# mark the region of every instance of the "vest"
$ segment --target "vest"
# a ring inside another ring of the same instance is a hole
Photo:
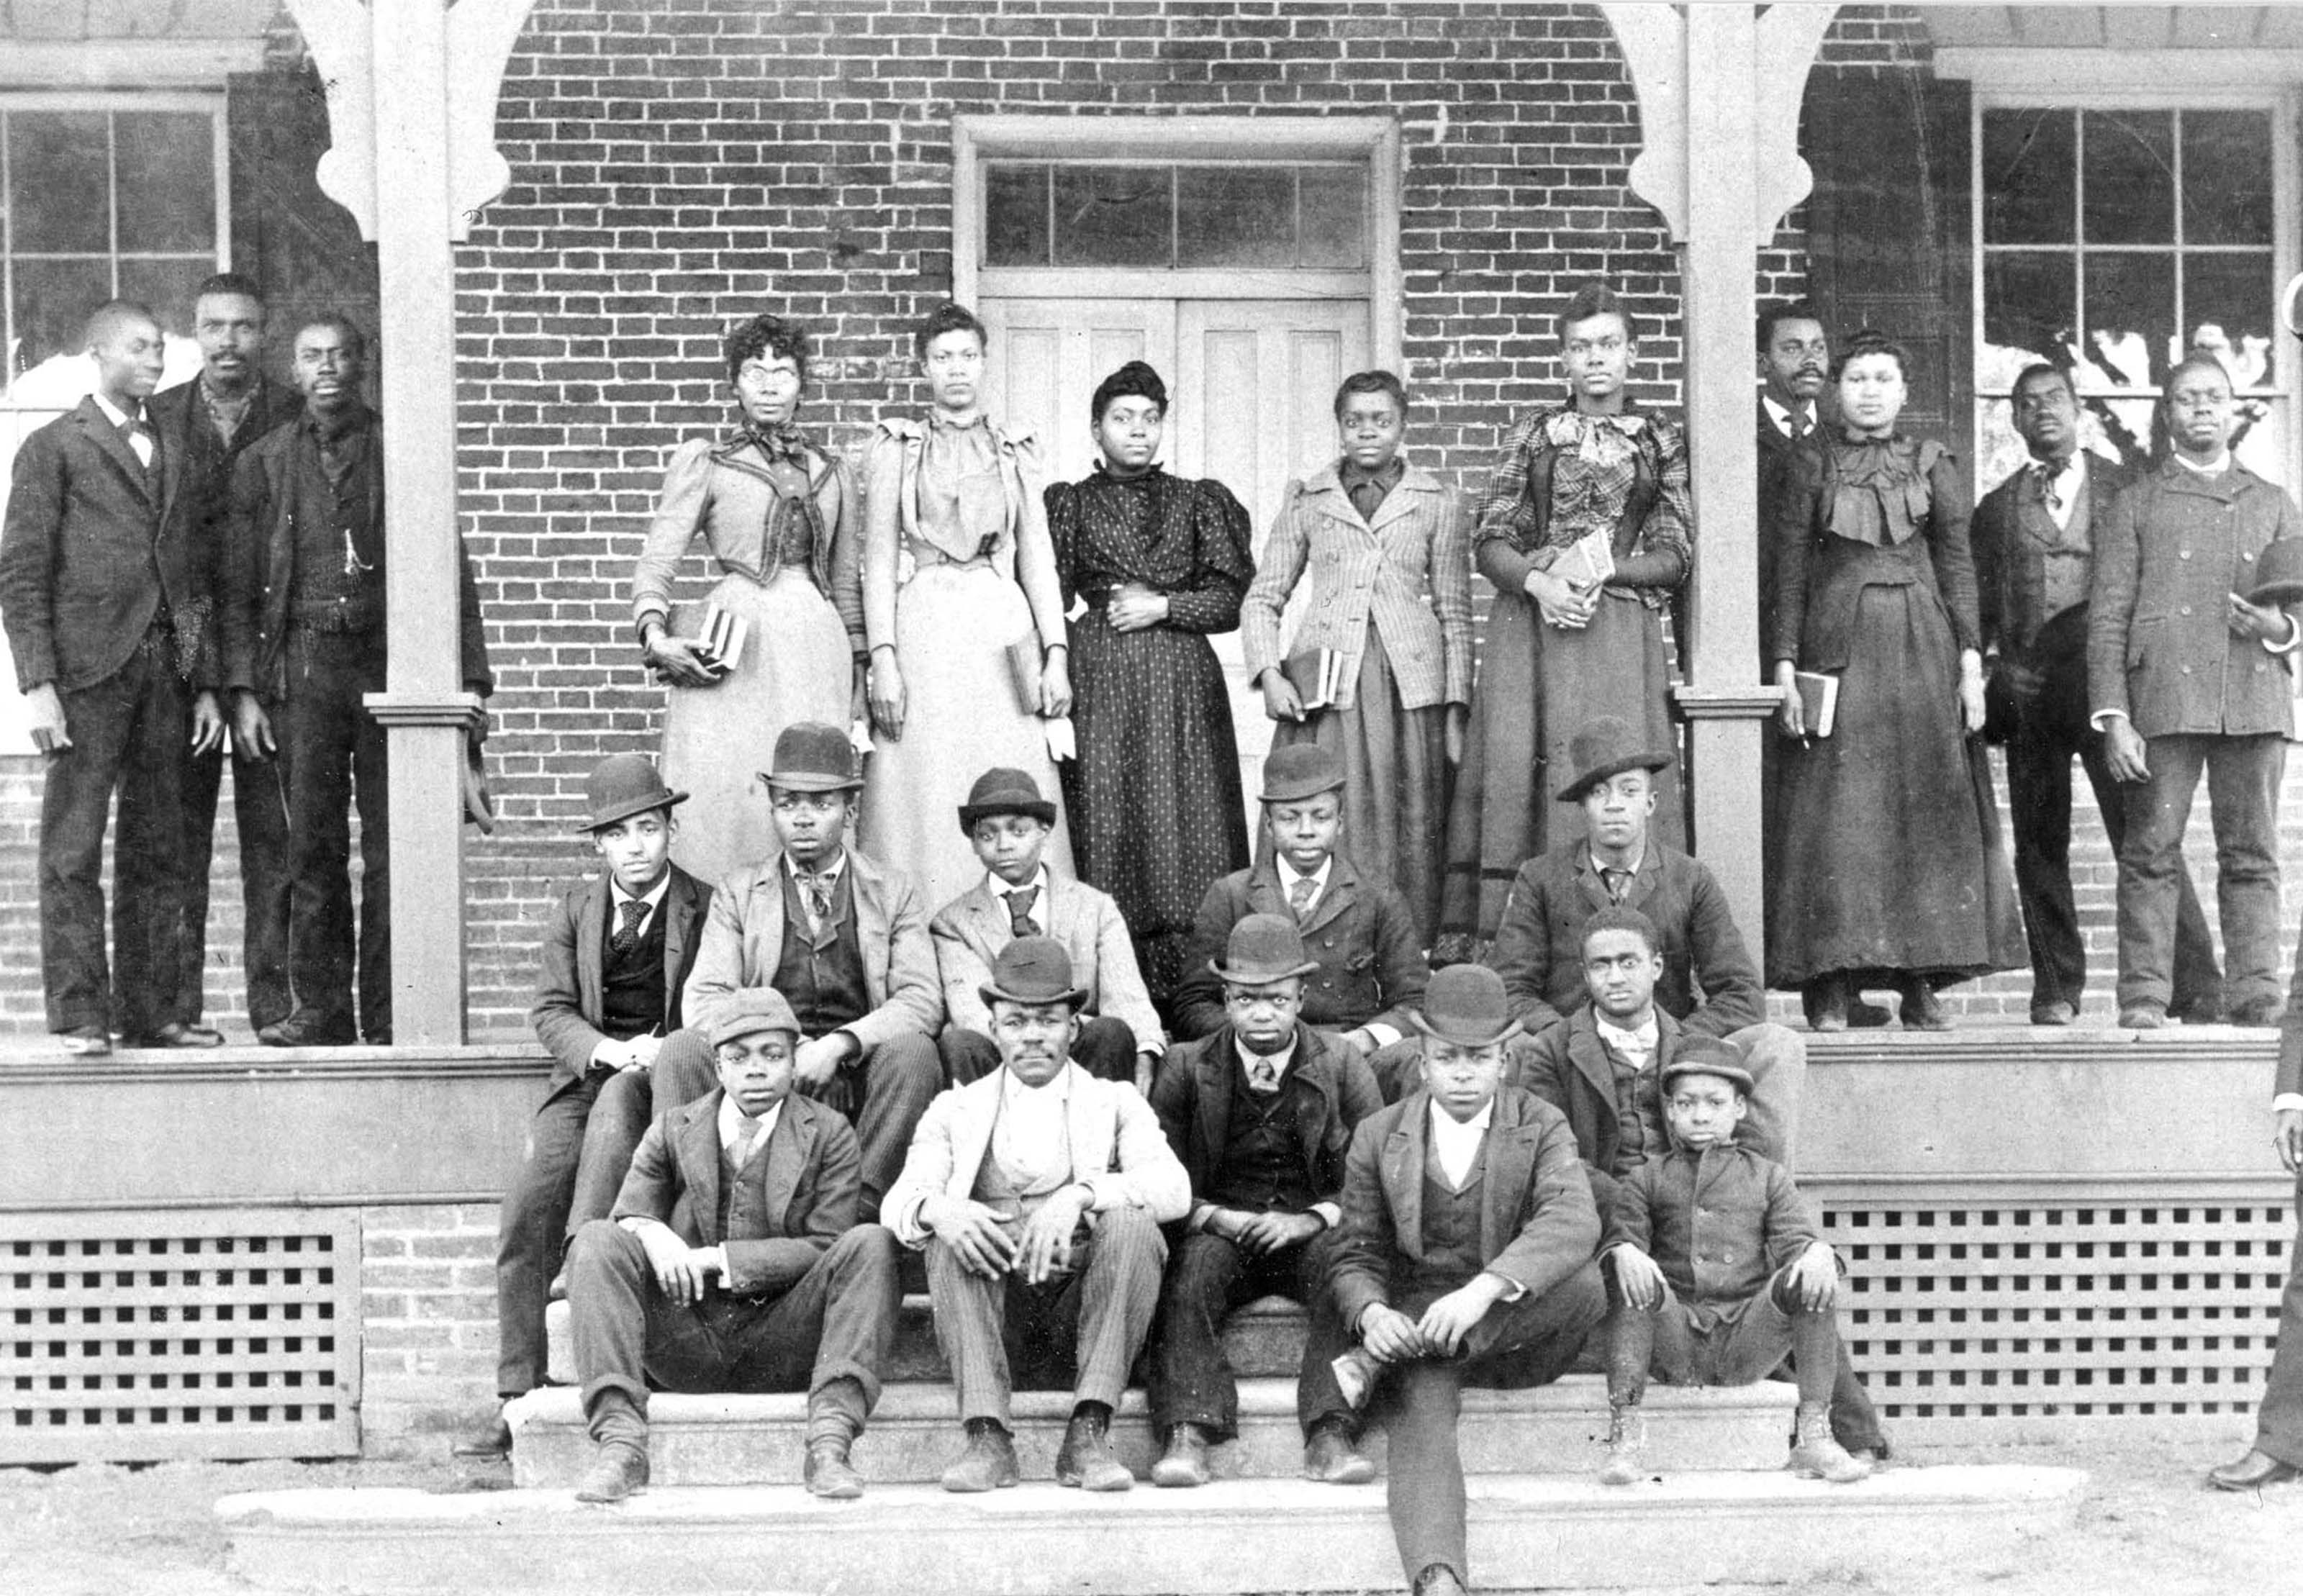
[[[720,1148],[721,1182],[717,1211],[720,1237],[723,1240],[759,1240],[772,1236],[770,1218],[765,1207],[765,1164],[773,1134],[763,1139],[747,1161],[740,1167],[734,1164],[724,1144]]]
[[[791,1006],[804,1034],[814,1038],[859,1018],[871,1009],[868,981],[854,913],[853,867],[843,870],[835,887],[826,932],[821,942],[811,941],[800,891],[781,861],[776,866],[784,903],[784,933],[780,960],[772,984]]]
[[[1648,1148],[1665,1148],[1658,1087],[1659,1067],[1636,1072],[1602,1039],[1600,1044],[1610,1064],[1615,1088],[1618,1129],[1616,1170],[1627,1170],[1645,1161]]]
[[[2042,601],[2039,619],[2044,621],[2070,608],[2088,603],[2092,570],[2091,507],[2093,483],[2084,483],[2073,502],[2068,525],[2060,532],[2061,548],[2056,552],[2039,551],[2042,567]],[[2058,535],[2053,520],[2036,491],[2025,500],[2025,511],[2038,517],[2038,529],[2048,535]],[[2089,462],[2088,472],[2099,469],[2097,462]]]
[[[1230,1071],[1231,1088],[1226,1141],[1211,1186],[1202,1198],[1219,1206],[1253,1212],[1303,1212],[1318,1198],[1306,1172],[1301,1124],[1309,1089],[1298,1089],[1291,1069],[1278,1093],[1265,1097],[1252,1091],[1236,1060]]]
[[[367,632],[381,627],[384,585],[381,529],[372,525],[371,473],[380,470],[380,436],[371,422],[347,430],[336,445],[350,458],[340,485],[330,476],[315,431],[304,430],[291,452],[297,478],[296,494],[294,602],[299,606],[333,604],[341,607],[342,616],[330,629]],[[352,549],[366,570],[347,570],[347,538]]]
[[[1461,1192],[1450,1190],[1434,1150],[1428,1145],[1422,1178],[1421,1239],[1424,1257],[1412,1265],[1405,1295],[1452,1292],[1482,1271],[1486,1261],[1480,1254],[1486,1140],[1483,1136],[1480,1149]]]
[[[667,892],[650,916],[639,940],[628,952],[619,955],[612,945],[620,912],[612,892],[603,935],[603,996],[600,1028],[612,1039],[620,1041],[669,1028],[663,966],[671,893]]]

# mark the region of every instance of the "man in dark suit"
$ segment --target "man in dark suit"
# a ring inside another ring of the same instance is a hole
[[[155,395],[149,412],[164,447],[181,461],[186,492],[207,511],[190,529],[197,557],[209,571],[219,594],[225,580],[247,580],[247,573],[227,565],[224,553],[231,480],[238,460],[249,446],[301,411],[302,396],[261,369],[267,308],[258,284],[236,274],[220,274],[202,283],[194,303],[194,330],[203,358],[198,377]],[[278,764],[266,751],[229,746],[243,908],[243,956],[247,1015],[253,1030],[285,1018],[291,1009],[286,957],[288,896],[286,797]],[[188,746],[181,780],[183,897],[178,991],[173,1016],[192,1034],[223,1038],[203,1024],[209,874],[225,747],[194,754]]]
[[[0,609],[38,751],[46,756],[39,839],[42,960],[47,1024],[69,1053],[86,1058],[109,1054],[115,1027],[129,1046],[207,1047],[220,1040],[176,1018],[181,912],[181,784],[186,749],[213,750],[222,740],[211,586],[191,534],[202,511],[187,492],[183,463],[154,431],[145,403],[162,374],[164,334],[145,306],[116,300],[95,311],[86,330],[97,389],[72,411],[33,432],[17,452],[0,551]],[[114,944],[107,960],[102,872],[105,831],[115,790]]]
[[[364,334],[333,312],[301,325],[293,341],[294,375],[306,413],[249,447],[234,470],[226,554],[232,569],[221,593],[225,684],[233,691],[233,739],[243,756],[276,748],[288,802],[288,862],[292,879],[288,957],[294,1006],[288,1017],[260,1029],[258,1041],[280,1047],[392,1041],[387,737],[364,700],[386,687],[384,478],[380,419],[359,397],[367,350]],[[459,646],[465,688],[484,697],[493,689],[475,587],[460,545]],[[350,813],[358,805],[362,866],[357,936],[350,872]]]
[[[554,1062],[548,1093],[532,1124],[519,1166],[500,1210],[496,1275],[499,1338],[498,1393],[506,1402],[544,1383],[546,1287],[559,1266],[564,1242],[591,1220],[607,1217],[650,1115],[649,1072],[664,1035],[681,1026],[681,989],[693,964],[710,889],[671,862],[669,852],[678,830],[672,809],[688,795],[667,789],[651,761],[622,754],[601,761],[587,780],[586,832],[607,869],[569,890],[553,909],[541,946],[539,991],[530,1020]],[[595,1153],[588,1125],[609,1084],[637,1087],[618,1094],[628,1123],[603,1137],[604,1150]],[[457,1448],[460,1457],[500,1456],[510,1450],[510,1430],[501,1414]]]
[[[880,1225],[856,1223],[859,1159],[855,1134],[838,1113],[791,1091],[799,1029],[789,1005],[772,989],[729,993],[713,1011],[706,1034],[716,1055],[720,1089],[659,1117],[641,1143],[611,1220],[593,1220],[578,1233],[570,1259],[575,1355],[595,1459],[577,1493],[579,1501],[620,1501],[648,1481],[647,1408],[650,1389],[696,1392],[806,1390],[808,1394],[804,1482],[813,1495],[847,1499],[864,1491],[848,1453],[877,1399],[900,1297],[895,1239]]]
[[[1315,969],[1307,976],[1302,1019],[1366,1055],[1402,1040],[1408,1007],[1419,1001],[1430,974],[1421,933],[1404,895],[1387,880],[1362,870],[1341,844],[1345,773],[1340,756],[1315,743],[1299,743],[1275,749],[1264,762],[1261,801],[1273,845],[1259,864],[1220,878],[1210,886],[1194,922],[1189,960],[1176,993],[1177,1034],[1186,1041],[1210,1035],[1227,1022],[1226,1009],[1213,969],[1233,927],[1250,914],[1278,915],[1296,922]]]
[[[2088,650],[2091,722],[2103,734],[2107,771],[2140,790],[2120,854],[2118,1000],[2122,1027],[2155,1028],[2167,1023],[2184,832],[2202,773],[2209,784],[2224,958],[2226,1018],[2245,1026],[2275,1025],[2283,1007],[2279,986],[2277,813],[2286,734],[2293,728],[2292,654],[2303,638],[2291,589],[2267,602],[2254,597],[2257,565],[2276,545],[2303,538],[2303,519],[2289,495],[2236,460],[2229,445],[2236,411],[2229,373],[2213,357],[2192,356],[2170,371],[2162,404],[2173,449],[2168,459],[2119,495],[2104,519],[2090,588]]]
[[[1497,975],[1482,967],[1459,964],[1435,974],[1414,1022],[1423,1037],[1422,1088],[1360,1124],[1349,1150],[1332,1286],[1337,1309],[1390,1389],[1388,1505],[1396,1542],[1415,1596],[1460,1596],[1467,1579],[1465,1489],[1455,1423],[1463,1386],[1546,1384],[1568,1370],[1606,1309],[1595,1254],[1601,1227],[1570,1128],[1556,1109],[1504,1081],[1504,1043],[1519,1029]]]
[[[2070,874],[2071,760],[2078,756],[2095,795],[2114,857],[2127,835],[2126,806],[2135,795],[2112,780],[2100,736],[2088,722],[2087,632],[2095,536],[2131,475],[2124,467],[2079,448],[2079,410],[2068,372],[2037,362],[2018,375],[2012,394],[2012,424],[2028,445],[2031,461],[1983,498],[1971,523],[1984,650],[2003,702],[2013,712],[2005,748],[2017,881],[2035,980],[2029,1016],[2036,1026],[2069,1026],[2077,1016],[2085,983],[2085,958]],[[2221,971],[2189,872],[2180,874],[2171,1017],[2203,1022],[2219,1018]]]
[[[1224,1320],[1238,1305],[1275,1291],[1307,1305],[1312,1323],[1298,1376],[1298,1416],[1305,1437],[1304,1477],[1354,1484],[1373,1479],[1374,1466],[1354,1448],[1359,1423],[1331,1366],[1349,1345],[1327,1288],[1346,1152],[1355,1126],[1383,1105],[1365,1062],[1299,1019],[1304,976],[1314,969],[1293,920],[1277,915],[1251,915],[1234,926],[1219,970],[1228,1021],[1210,1036],[1167,1053],[1151,1094],[1162,1130],[1190,1178],[1194,1203],[1172,1247],[1152,1333],[1146,1384],[1154,1431],[1168,1439],[1152,1477],[1160,1486],[1199,1486],[1210,1479],[1209,1448],[1236,1433],[1237,1389],[1220,1340]]]

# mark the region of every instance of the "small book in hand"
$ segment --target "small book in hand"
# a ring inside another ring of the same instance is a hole
[[[723,677],[733,671],[740,659],[748,633],[748,617],[714,604],[707,608],[696,652],[704,664],[717,677]]]
[[[1794,681],[1802,706],[1802,723],[1806,736],[1812,739],[1827,739],[1834,730],[1837,700],[1841,683],[1838,675],[1813,671],[1799,671],[1794,672]]]
[[[1612,578],[1616,569],[1612,546],[1612,532],[1607,528],[1598,528],[1582,537],[1563,551],[1550,568],[1550,574],[1583,591],[1591,591]]]
[[[1296,689],[1302,707],[1307,712],[1333,705],[1341,685],[1343,657],[1338,650],[1323,647],[1301,649],[1282,662],[1281,672]]]
[[[1004,653],[1019,709],[1025,714],[1036,716],[1041,713],[1041,684],[1043,659],[1036,631],[1026,633],[1008,646]]]

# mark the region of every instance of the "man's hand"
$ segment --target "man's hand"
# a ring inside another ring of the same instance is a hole
[[[846,1033],[834,1032],[822,1037],[803,1043],[794,1056],[794,1073],[799,1085],[820,1087],[831,1080],[839,1069],[851,1056],[849,1040]]]
[[[1810,1311],[1821,1311],[1830,1306],[1835,1296],[1837,1275],[1835,1255],[1827,1244],[1818,1241],[1810,1245],[1791,1268],[1791,1279],[1798,1300],[1802,1307]]]
[[[1438,1299],[1427,1307],[1417,1327],[1421,1340],[1433,1351],[1442,1355],[1453,1355],[1464,1338],[1509,1288],[1502,1277],[1482,1271],[1463,1287]]]
[[[235,747],[240,757],[253,761],[269,759],[276,751],[276,744],[271,724],[259,699],[254,692],[237,688],[233,693],[232,735]]]
[[[1777,716],[1779,727],[1784,735],[1803,739],[1806,735],[1803,702],[1798,690],[1795,666],[1791,661],[1778,661],[1776,667],[1775,682],[1782,696]]]
[[[1268,717],[1275,722],[1301,722],[1306,715],[1300,693],[1281,670],[1274,667],[1266,670],[1261,675],[1260,682]]]
[[[2282,1110],[2274,1115],[2274,1142],[2284,1167],[2291,1172],[2303,1168],[2303,1110]]]
[[[636,1227],[634,1233],[639,1237],[660,1288],[675,1305],[687,1305],[702,1301],[710,1278],[721,1268],[721,1251],[717,1247],[689,1247],[670,1229],[659,1223]]]
[[[1630,1242],[1618,1245],[1608,1255],[1613,1262],[1619,1289],[1627,1305],[1641,1311],[1651,1311],[1661,1305],[1667,1287],[1661,1271],[1649,1254]]]
[[[1134,583],[1125,583],[1114,590],[1106,610],[1107,621],[1116,632],[1126,633],[1146,629],[1160,624],[1167,619],[1169,612],[1169,602],[1167,596]]]
[[[643,661],[673,685],[687,687],[710,686],[718,680],[718,675],[699,653],[703,640],[673,636],[661,624],[650,623],[643,636]]]
[[[1348,1047],[1362,1060],[1370,1059],[1379,1049],[1380,1044],[1373,1034],[1363,1026],[1348,1031],[1338,1033],[1335,1039],[1339,1043]]]
[[[228,728],[214,690],[203,689],[195,696],[191,717],[191,752],[198,756],[221,752]]]
[[[1249,1214],[1228,1211],[1236,1222],[1231,1239],[1254,1255],[1270,1254],[1308,1241],[1326,1229],[1325,1224],[1316,1214],[1274,1212]]]
[[[660,1034],[652,1033],[629,1039],[624,1045],[628,1050],[628,1060],[621,1068],[645,1072],[651,1068],[658,1054],[663,1040]]]
[[[2108,717],[2103,728],[2104,749],[2106,765],[2114,780],[2123,782],[2141,782],[2149,779],[2145,740],[2135,730],[2127,716],[2120,714]]]
[[[1057,646],[1047,652],[1042,672],[1040,687],[1040,713],[1046,719],[1062,719],[1069,714],[1074,700],[1073,689],[1068,677],[1067,649]]]
[[[53,682],[44,682],[29,689],[24,698],[31,719],[30,730],[35,749],[45,755],[57,754],[73,746],[67,731],[65,714],[58,690]]]
[[[891,646],[874,650],[867,676],[867,698],[873,724],[882,736],[899,741],[907,712],[907,694],[903,677]]]
[[[2252,604],[2237,593],[2228,595],[2230,604],[2226,625],[2233,635],[2271,644],[2283,643],[2289,638],[2290,622],[2284,612],[2273,606]]]
[[[1973,650],[1962,650],[1961,656],[1961,671],[1958,690],[1965,731],[1970,735],[1978,734],[1983,730],[1987,715],[1987,703],[1984,677],[1980,655]]]
[[[1599,595],[1596,589],[1587,591],[1547,571],[1531,571],[1523,585],[1526,593],[1536,604],[1544,622],[1563,629],[1581,629],[1587,627],[1598,606]]]
[[[957,1254],[964,1269],[972,1273],[996,1279],[1009,1272],[1017,1254],[1017,1243],[1008,1235],[996,1211],[979,1202],[962,1200],[934,1203],[923,1214],[933,1234]]]
[[[1446,705],[1443,737],[1446,761],[1451,766],[1460,765],[1464,756],[1467,737],[1469,712],[1466,704],[1451,703]]]
[[[1025,1224],[1020,1239],[1020,1266],[1027,1281],[1035,1285],[1070,1268],[1074,1247],[1074,1237],[1089,1200],[1084,1187],[1075,1183],[1052,1193]]]
[[[1360,1339],[1370,1354],[1383,1363],[1398,1363],[1416,1358],[1424,1352],[1423,1339],[1415,1322],[1385,1304],[1369,1305],[1359,1321]]]

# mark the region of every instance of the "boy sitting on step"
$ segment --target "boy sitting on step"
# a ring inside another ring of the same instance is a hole
[[[1848,1483],[1868,1476],[1871,1465],[1846,1451],[1831,1435],[1827,1411],[1836,1367],[1835,1259],[1784,1168],[1734,1140],[1748,1111],[1752,1078],[1734,1043],[1691,1035],[1662,1069],[1659,1085],[1670,1147],[1625,1173],[1618,1183],[1602,1244],[1602,1263],[1612,1282],[1610,1313],[1604,1330],[1611,1419],[1602,1482],[1628,1485],[1646,1474],[1641,1397],[1650,1372],[1672,1384],[1736,1385],[1763,1379],[1790,1354],[1796,1363],[1799,1398],[1790,1468],[1803,1476]]]

